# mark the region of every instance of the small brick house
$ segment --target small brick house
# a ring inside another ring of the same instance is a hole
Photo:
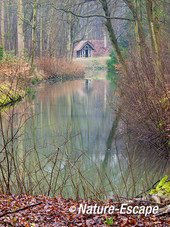
[[[104,40],[95,40],[91,41],[83,40],[76,44],[75,44],[74,48],[73,57],[76,58],[82,58],[99,57],[104,57],[109,56],[111,48],[111,46],[110,44],[106,44]]]
[[[84,58],[85,56],[85,58],[92,57],[93,55],[94,47],[92,43],[88,41],[83,41],[79,42],[75,47],[74,50],[75,54],[74,52],[74,57],[80,58]]]

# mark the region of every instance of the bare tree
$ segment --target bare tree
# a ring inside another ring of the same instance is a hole
[[[1,42],[3,47],[5,48],[5,0],[1,0]]]
[[[17,28],[18,45],[18,56],[21,57],[23,56],[24,43],[23,28],[23,14],[22,10],[23,8],[23,4],[22,0],[17,0],[18,2],[17,1],[18,5],[17,3],[18,10],[17,8],[18,12],[18,15]]]
[[[34,62],[35,54],[36,48],[35,50],[36,46],[36,27],[37,11],[37,6],[38,0],[34,0],[33,11],[33,17],[32,32],[32,51],[31,66],[31,70],[32,70]]]

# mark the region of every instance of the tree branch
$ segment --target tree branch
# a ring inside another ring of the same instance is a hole
[[[74,16],[81,18],[88,18],[97,17],[107,19],[109,19],[114,20],[112,19],[120,20],[135,21],[134,19],[130,18],[116,17],[109,17],[102,15],[95,14],[91,15],[86,15],[82,16],[84,15],[79,15],[75,13],[70,10],[68,10],[61,8],[57,8],[53,5],[52,7],[56,10],[58,11],[62,11],[66,13],[70,13]]]
[[[42,204],[42,202],[39,202],[39,203],[27,206],[23,208],[18,209],[14,211],[8,211],[0,215],[0,218],[5,216],[6,215],[15,213],[28,209]]]

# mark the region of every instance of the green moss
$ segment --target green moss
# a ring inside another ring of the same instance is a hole
[[[11,88],[11,85],[6,83],[7,84],[1,84],[0,89],[0,105],[1,107],[7,105],[7,104],[15,102],[21,98],[25,96],[25,92],[20,88]]]
[[[0,111],[1,113],[4,112],[9,109],[10,106],[14,106],[18,104],[19,100],[14,103],[11,103],[7,104],[4,106],[0,106]]]
[[[162,188],[167,180],[168,178],[168,176],[166,174],[161,180],[157,186],[156,187],[156,191],[159,191],[161,188],[162,190]]]
[[[164,194],[170,196],[170,181],[166,181],[168,180],[168,176],[166,174],[161,180],[157,186],[156,187],[156,188],[151,190],[150,194],[154,194],[159,193]]]
[[[167,192],[170,196],[170,182],[165,183],[162,187],[162,190],[166,191],[166,194]]]

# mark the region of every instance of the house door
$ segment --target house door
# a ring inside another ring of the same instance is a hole
[[[86,50],[85,53],[85,57],[89,58],[87,57],[89,57],[88,54],[88,50]]]

